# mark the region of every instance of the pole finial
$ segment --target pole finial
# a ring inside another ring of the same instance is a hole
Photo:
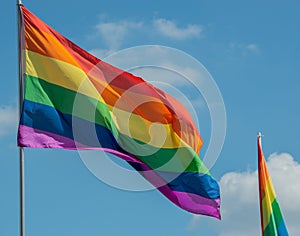
[[[261,132],[258,132],[257,137],[258,144],[261,146],[262,144],[261,145],[261,140],[262,136],[263,136]]]

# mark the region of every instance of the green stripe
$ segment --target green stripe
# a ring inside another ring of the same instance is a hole
[[[271,214],[269,223],[265,229],[264,232],[264,236],[278,236],[277,232],[276,225],[274,225],[275,221],[274,220],[274,216],[275,215]]]
[[[277,229],[280,225],[283,219],[279,205],[277,199],[273,199],[275,200],[272,203],[272,214],[270,215],[270,219],[269,223],[265,229],[264,232],[264,236],[274,236],[278,235],[277,230]]]
[[[210,175],[209,172],[193,149],[189,147],[173,148],[157,148],[128,136],[120,133],[119,132],[112,119],[110,113],[106,104],[87,96],[45,81],[41,79],[32,76],[26,75],[25,98],[27,100],[53,107],[57,110],[65,114],[73,115],[91,122],[96,123],[111,130],[121,147],[124,147],[125,150],[133,154],[153,169],[157,169],[167,163],[169,164],[160,170],[163,170],[173,172],[196,172]],[[76,107],[80,106],[80,109],[72,109],[76,98]]]
[[[272,207],[273,213],[277,227],[278,228],[281,223],[283,219],[279,204],[277,200],[278,199],[274,199],[273,204],[272,202]]]
[[[136,140],[130,138],[129,142],[124,145],[125,146],[136,147],[132,149],[133,153],[139,153],[143,152],[147,153],[151,152],[154,154],[144,155],[137,155],[139,158],[141,160],[153,169],[161,168],[160,171],[170,171],[171,168],[175,172],[196,172],[204,174],[210,175],[208,170],[200,159],[198,155],[196,154],[192,148],[180,148],[176,149],[160,148],[156,148],[152,146]],[[169,166],[162,167],[167,162]],[[122,135],[119,136],[122,138]]]
[[[97,100],[82,94],[47,82],[41,79],[32,76],[26,75],[25,99],[35,102],[53,107],[58,110],[65,114],[70,114],[100,125],[105,127],[109,129],[113,132],[114,137],[118,137],[118,133],[116,127],[110,125],[113,124],[111,116],[108,109],[106,105]],[[72,109],[76,98],[76,106],[80,106],[80,109]]]

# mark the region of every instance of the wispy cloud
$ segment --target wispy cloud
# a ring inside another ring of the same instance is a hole
[[[118,49],[121,45],[126,36],[128,35],[130,31],[134,30],[139,29],[143,26],[143,22],[137,22],[125,20],[121,20],[123,21],[113,22],[107,22],[98,24],[96,27],[100,35],[104,40],[106,42],[110,49]]]
[[[230,172],[225,174],[220,181],[222,201],[222,221],[213,227],[218,230],[220,236],[237,236],[241,235],[246,236],[260,235],[260,223],[259,208],[258,193],[257,170],[252,172]],[[269,157],[267,163],[277,196],[286,224],[291,235],[296,235],[300,231],[300,227],[298,223],[300,208],[300,185],[298,181],[300,177],[300,163],[296,162],[291,155],[286,153],[278,154],[274,153]],[[194,216],[187,228],[191,230],[197,227],[196,221],[198,221],[198,227],[202,218]]]
[[[200,35],[203,31],[203,27],[199,25],[191,24],[190,24],[185,27],[179,28],[174,21],[169,20],[167,19],[162,18],[155,20],[153,23],[155,28],[160,34],[168,37],[173,39],[182,40],[197,37],[201,36]]]
[[[98,55],[105,56],[121,48],[124,43],[129,40],[131,35],[135,35],[134,39],[135,38],[144,37],[156,37],[154,38],[167,37],[173,40],[185,40],[198,37],[202,34],[204,26],[193,24],[189,24],[184,27],[177,26],[175,22],[167,19],[162,18],[147,22],[141,21],[137,21],[124,19],[116,21],[107,21],[107,16],[102,16],[102,22],[95,26],[96,34],[92,34],[94,39],[96,35],[100,36],[106,45],[107,50],[99,49],[93,49],[90,51]]]
[[[257,44],[253,43],[247,43],[249,44],[243,43],[235,43],[231,42],[229,45],[229,49],[232,51],[240,51],[243,55],[251,53],[258,53],[259,51],[259,46]]]
[[[252,44],[254,43],[250,44],[249,44],[245,46],[245,49],[251,52],[258,52],[258,48],[257,44]]]
[[[14,132],[17,124],[18,119],[17,110],[15,107],[4,105],[0,105],[0,137],[2,137],[9,134]]]

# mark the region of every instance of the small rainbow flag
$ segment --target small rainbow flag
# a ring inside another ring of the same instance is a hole
[[[119,69],[91,55],[51,28],[34,15],[22,5],[20,5],[22,21],[20,34],[24,36],[25,77],[24,98],[18,132],[18,143],[19,147],[40,148],[60,148],[77,150],[82,149],[97,149],[111,153],[125,160],[138,171],[163,194],[170,200],[181,208],[193,213],[206,215],[220,218],[220,194],[218,184],[213,178],[199,157],[199,151],[202,145],[202,139],[189,113],[183,105],[170,95],[146,82],[141,78]]]
[[[258,138],[258,173],[259,185],[260,207],[261,220],[262,236],[287,236],[289,235],[279,206],[271,179],[269,174],[264,156],[262,151],[261,142],[261,136],[259,133]]]

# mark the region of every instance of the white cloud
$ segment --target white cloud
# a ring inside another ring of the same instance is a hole
[[[143,22],[136,22],[124,20],[123,21],[115,22],[111,22],[101,23],[96,26],[96,28],[109,47],[112,49],[118,49],[121,45],[124,39],[128,34],[130,30],[139,29],[143,26]]]
[[[199,37],[200,35],[203,31],[203,27],[199,25],[190,24],[188,25],[184,28],[179,28],[173,21],[161,18],[154,21],[154,26],[158,32],[165,36],[175,39],[181,40],[190,38]]]
[[[257,44],[253,43],[246,44],[244,43],[235,43],[231,42],[229,45],[230,50],[233,51],[239,51],[244,55],[251,53],[257,53],[259,52],[259,48]]]
[[[14,132],[17,125],[18,120],[17,109],[11,106],[8,106],[0,105],[0,137],[4,136],[13,132]]]
[[[222,220],[219,222],[214,224],[213,228],[218,230],[220,236],[247,236],[260,235],[260,225],[259,204],[257,176],[257,170],[253,172],[230,172],[226,174],[221,178],[220,182],[222,202],[221,208],[222,216]],[[300,177],[300,164],[294,160],[292,156],[286,153],[278,154],[274,153],[268,159],[267,164],[282,212],[287,226],[291,236],[296,235],[300,232],[299,219],[300,213],[300,185],[299,181]],[[196,223],[194,222],[198,220],[198,225],[201,224],[200,217],[194,216],[189,225],[188,228],[195,228]]]
[[[249,51],[253,52],[257,52],[258,50],[258,46],[257,45],[252,43],[253,44],[249,44],[244,47]]]
[[[134,38],[143,37],[156,37],[166,36],[172,39],[181,40],[188,39],[200,36],[203,30],[202,26],[193,24],[189,24],[185,27],[179,28],[173,21],[161,18],[149,23],[141,21],[124,20],[114,21],[108,21],[96,25],[96,34],[93,34],[93,38],[100,35],[101,39],[106,43],[106,49],[100,49],[96,48],[91,50],[94,55],[102,58],[105,57],[121,48],[124,43],[130,36],[134,35]],[[107,18],[107,16],[104,16],[101,18]],[[105,19],[101,20],[105,21]]]
[[[291,155],[287,154],[272,154],[269,159],[268,163],[270,170],[270,174],[274,184],[275,190],[277,194],[278,199],[286,219],[286,222],[291,232],[291,235],[295,235],[300,232],[299,220],[300,214],[300,185],[299,181],[300,177],[300,163],[296,162]]]

